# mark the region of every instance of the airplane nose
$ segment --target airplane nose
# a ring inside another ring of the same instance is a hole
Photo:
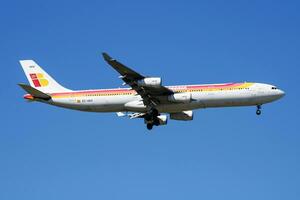
[[[285,96],[285,92],[282,90],[278,90],[278,94],[279,98],[281,98]]]

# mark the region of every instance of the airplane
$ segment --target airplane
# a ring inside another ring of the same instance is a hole
[[[29,94],[24,94],[24,99],[31,101],[35,101],[69,109],[91,112],[116,112],[119,117],[127,116],[131,119],[140,118],[144,119],[147,129],[150,130],[155,126],[166,125],[168,121],[168,113],[170,119],[188,121],[193,119],[193,110],[198,109],[220,107],[247,106],[256,106],[256,114],[261,115],[261,106],[279,99],[285,95],[284,91],[273,85],[253,82],[213,84],[189,85],[163,86],[161,77],[156,77],[144,76],[121,63],[107,54],[108,53],[102,53],[104,60],[121,75],[118,77],[124,81],[123,85],[127,85],[131,88],[102,89],[92,90],[71,90],[64,87],[57,82],[48,74],[33,60],[20,60],[20,63],[25,73],[30,85],[21,83],[17,84]]]

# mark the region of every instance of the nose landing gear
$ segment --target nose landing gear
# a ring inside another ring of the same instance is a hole
[[[257,105],[256,115],[261,115],[261,105]]]

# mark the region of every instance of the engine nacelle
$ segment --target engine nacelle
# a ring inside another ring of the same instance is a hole
[[[191,95],[191,93],[176,93],[168,96],[168,100],[172,102],[178,102],[187,103],[191,101],[192,100]]]
[[[159,115],[158,117],[157,115],[158,123],[159,124],[156,124],[156,120],[150,119],[152,120],[148,121],[146,120],[148,119],[144,118],[144,123],[147,124],[150,122],[151,124],[153,121],[154,125],[158,126],[162,125],[166,125],[168,121],[168,119],[167,115]]]
[[[140,86],[157,87],[158,87],[162,85],[162,79],[159,77],[149,77],[138,81],[137,84]]]
[[[193,120],[193,111],[182,111],[184,112],[176,113],[171,113],[170,115],[170,119],[176,120],[180,120],[185,121]]]
[[[157,117],[159,121],[159,125],[166,125],[168,120],[168,119],[167,115],[161,115],[157,116]]]

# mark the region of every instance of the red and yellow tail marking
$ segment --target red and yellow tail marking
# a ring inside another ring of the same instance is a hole
[[[47,79],[45,79],[43,74],[39,73],[33,73],[31,74],[30,75],[31,79],[35,87],[43,87],[48,85],[49,83]]]

